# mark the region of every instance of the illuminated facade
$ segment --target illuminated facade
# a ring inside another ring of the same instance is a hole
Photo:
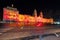
[[[14,8],[6,7],[8,8],[3,8],[3,20],[17,20],[15,21],[19,20],[16,18],[18,17],[19,11],[16,10],[18,9],[12,9]]]
[[[3,20],[11,20],[9,21],[13,20],[14,21],[27,23],[30,24],[28,23],[32,24],[33,23],[34,24],[38,22],[47,23],[53,23],[53,19],[51,18],[47,19],[42,17],[44,16],[43,15],[42,11],[41,11],[39,16],[37,18],[37,12],[38,11],[34,10],[34,16],[25,15],[19,14],[19,12],[16,8],[6,7],[8,8],[3,8]]]

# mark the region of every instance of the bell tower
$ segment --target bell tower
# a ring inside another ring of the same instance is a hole
[[[34,17],[37,17],[37,10],[35,8],[34,13]]]
[[[37,22],[37,10],[35,8],[34,11],[35,22]]]
[[[41,11],[39,16],[43,18],[43,12]]]

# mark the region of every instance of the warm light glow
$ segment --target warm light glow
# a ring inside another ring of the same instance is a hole
[[[35,18],[30,16],[29,19],[30,22],[35,22]]]
[[[19,15],[18,20],[20,21],[24,21],[24,16],[23,15]]]
[[[41,14],[42,15],[37,17],[37,13],[35,9],[35,12],[34,10],[35,16],[32,16],[19,14],[19,13],[18,9],[17,11],[6,9],[8,8],[4,8],[3,11],[4,15],[3,13],[3,19],[6,20],[14,20],[19,22],[21,23],[18,23],[18,25],[22,25],[28,24],[26,25],[30,24],[28,25],[33,24],[35,24],[36,22],[37,26],[42,26],[44,22],[45,23],[53,23],[53,19],[49,18],[50,19],[44,18],[43,17],[42,11],[41,13],[40,11]],[[23,23],[22,24],[22,22],[23,22]],[[24,24],[24,23],[25,23],[26,24]]]

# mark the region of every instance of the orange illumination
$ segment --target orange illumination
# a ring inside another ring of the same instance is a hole
[[[20,21],[24,21],[24,16],[23,15],[19,15],[18,19],[19,18],[18,20]]]
[[[43,25],[43,23],[41,22],[37,22],[36,25],[38,27],[42,27]]]
[[[37,14],[35,12],[35,16],[23,15],[19,14],[19,13],[18,9],[17,11],[11,10],[4,8],[3,14],[4,12],[3,17],[3,19],[6,20],[14,20],[19,22],[21,22],[17,24],[19,25],[23,25],[28,24],[31,25],[35,24],[37,26],[42,26],[44,22],[45,23],[53,23],[53,19],[49,18],[51,19],[43,18],[43,15],[41,11],[41,16],[38,16],[37,18]],[[36,12],[36,10],[34,11]],[[37,22],[36,23],[36,21],[37,21]],[[24,23],[25,23],[26,24],[24,24]]]

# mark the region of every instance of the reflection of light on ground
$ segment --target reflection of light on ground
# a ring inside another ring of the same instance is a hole
[[[0,35],[2,34],[1,32]]]
[[[0,36],[0,38],[2,38],[0,39],[1,40],[1,39],[14,39],[15,38],[27,37],[32,35],[42,35],[42,34],[50,34],[50,33],[60,32],[60,28],[59,29],[53,29],[51,28],[51,29],[47,29],[49,27],[49,28],[53,26],[48,26],[48,27],[46,27],[44,26],[44,27],[30,27],[30,26],[28,27],[28,26],[24,26],[24,27],[22,26],[21,28],[23,29],[21,29],[16,27],[16,28],[13,29],[6,32],[7,32]],[[8,28],[5,30],[10,29]],[[51,36],[50,38],[52,38]],[[23,27],[23,28],[22,27]],[[55,28],[55,27],[54,28]],[[1,29],[0,29],[1,30]],[[48,37],[47,38],[48,38]]]
[[[36,27],[38,25],[40,27],[42,27],[43,23],[40,22],[36,23],[32,22],[34,23],[31,23],[27,22],[29,23],[19,22],[11,22],[9,23],[5,23],[4,26],[7,27],[5,26],[10,27],[20,27],[25,26],[29,27],[27,26]]]

